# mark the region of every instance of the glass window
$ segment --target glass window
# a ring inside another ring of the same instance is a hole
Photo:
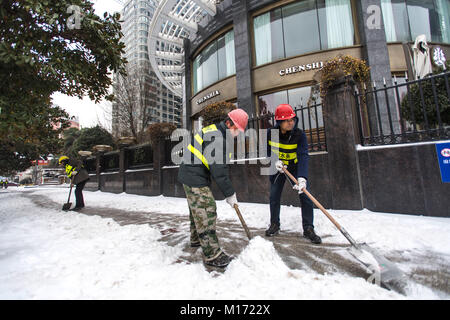
[[[318,90],[315,90],[311,87],[304,87],[288,90],[288,97],[289,103],[293,108],[297,110],[297,114],[299,118],[299,126],[307,130],[311,128],[323,127],[322,105],[321,107],[320,103],[320,94]],[[317,108],[313,106],[318,105]],[[318,113],[316,115],[316,108]]]
[[[437,28],[440,29],[438,33],[442,36],[437,40],[435,41],[446,43],[450,43],[450,0],[436,0],[435,3],[435,10],[436,8],[438,22],[437,23]]]
[[[354,45],[354,29],[353,25],[351,4],[350,0],[317,0],[318,8],[319,23],[320,33],[321,49],[329,49]]]
[[[450,0],[382,0],[382,5],[383,19],[385,27],[387,42],[404,41],[414,41],[418,35],[424,34],[429,42],[450,43]]]
[[[287,90],[260,96],[258,98],[260,114],[258,115],[263,116],[260,124],[261,128],[267,128],[272,127],[275,123],[272,117],[275,113],[276,108],[280,104],[289,103],[294,109],[299,119],[299,127],[307,130],[311,128],[323,127],[323,118],[321,102],[319,90],[314,87],[308,87],[304,87]]]
[[[149,19],[145,16],[141,16],[138,18],[138,22],[149,23]]]
[[[223,37],[222,37],[217,40],[218,50],[218,67],[219,79],[222,79],[231,75],[235,73],[235,63],[234,40],[234,31],[228,33]]]
[[[261,129],[269,128],[275,125],[274,118],[272,117],[275,113],[275,110],[279,104],[288,103],[287,91],[282,91],[278,92],[260,96],[258,97],[259,107],[260,116],[264,116],[261,121]]]
[[[404,41],[408,41],[410,38],[410,34],[408,17],[405,0],[381,0],[382,11],[383,15],[383,20],[386,34],[387,42]]]
[[[422,0],[418,1],[408,1],[407,4],[408,13],[410,21],[415,23],[410,23],[412,39],[414,39],[421,34],[425,34],[428,41],[432,38],[432,29],[431,22],[434,8],[433,4],[433,0]]]
[[[294,56],[308,52],[320,50],[320,38],[318,26],[316,4],[316,0],[306,0],[286,6],[282,8],[284,38],[286,57]]]
[[[354,29],[351,2],[351,0],[305,0],[290,4],[255,17],[253,21],[255,49],[256,65],[260,65],[281,59],[310,52],[320,50],[354,45]]]
[[[204,87],[202,85],[203,81],[203,74],[201,60],[202,60],[202,56],[203,55],[199,54],[194,61],[193,66],[193,77],[194,93],[198,92],[199,91]]]
[[[208,45],[199,55],[197,55],[193,62],[193,82],[194,94],[206,87],[228,76],[235,74],[235,65],[234,32],[230,31],[222,37]]]
[[[280,59],[285,58],[284,45],[281,12],[281,8],[280,8],[259,16],[254,19],[254,32],[255,42],[256,64],[259,65]]]

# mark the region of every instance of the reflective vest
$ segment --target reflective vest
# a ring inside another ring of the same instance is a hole
[[[273,152],[278,155],[278,158],[286,165],[293,163],[297,164],[298,163],[297,152],[298,143],[292,144],[285,144],[274,142],[269,140],[269,144],[272,152]]]
[[[75,167],[70,166],[72,165],[67,164],[65,167],[65,170],[68,177],[71,178],[73,170],[74,171],[75,171]]]
[[[201,135],[198,133],[194,135],[194,138],[200,148],[200,150],[196,148],[195,148],[193,144],[189,144],[188,149],[195,157],[202,161],[203,165],[210,171],[210,167],[208,161],[201,151],[204,148],[202,148],[204,141],[203,139],[204,135],[212,132],[219,131],[219,130],[215,124],[213,124],[206,127],[201,130]],[[229,157],[231,158],[232,154],[230,152]]]
[[[203,135],[207,133],[216,131],[218,130],[216,125],[212,123],[212,125],[206,127],[202,129],[201,133],[203,134],[201,135],[198,133],[194,135],[194,139],[198,142],[198,144],[200,147],[204,144]],[[189,144],[188,149],[193,155],[202,161],[202,162],[209,171],[209,165],[207,160],[204,156],[201,150],[196,149],[192,144]]]

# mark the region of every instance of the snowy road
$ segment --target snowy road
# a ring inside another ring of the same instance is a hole
[[[188,247],[188,207],[185,199],[90,192],[85,192],[86,207],[81,213],[60,211],[63,204],[67,199],[68,188],[11,188],[0,191],[0,299],[405,299],[450,299],[450,257],[450,219],[374,213],[367,211],[330,211],[355,239],[366,241],[399,266],[411,278],[406,297],[365,282],[370,274],[345,251],[349,244],[319,211],[315,210],[315,226],[324,243],[316,247],[300,237],[301,227],[299,208],[282,207],[282,234],[268,240],[262,235],[268,223],[268,206],[260,204],[241,203],[241,211],[255,238],[249,244],[235,214],[224,201],[218,201],[218,235],[224,250],[237,257],[224,273],[207,272],[201,262],[201,251]]]

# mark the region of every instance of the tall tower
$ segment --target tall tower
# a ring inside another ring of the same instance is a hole
[[[121,13],[122,23],[123,42],[125,43],[125,56],[128,60],[128,64],[127,68],[130,74],[137,73],[144,75],[145,83],[141,90],[147,91],[139,94],[143,98],[148,117],[148,124],[162,122],[166,122],[181,126],[181,118],[182,102],[181,98],[176,96],[161,83],[152,69],[149,58],[148,46],[149,28],[155,11],[158,5],[157,1],[151,0],[130,0],[125,3]],[[117,103],[113,103],[113,115],[112,124],[113,134],[117,136],[121,134],[122,129],[117,117]],[[139,118],[143,115],[135,115]]]

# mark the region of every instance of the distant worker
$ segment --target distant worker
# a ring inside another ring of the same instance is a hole
[[[71,184],[76,186],[75,192],[76,204],[72,210],[78,211],[78,210],[82,209],[85,205],[82,191],[83,191],[85,185],[89,179],[89,175],[87,171],[83,166],[81,162],[76,160],[71,160],[66,156],[61,156],[59,159],[59,164],[65,167],[66,174],[71,180]]]
[[[240,132],[244,132],[248,122],[248,115],[243,109],[235,109],[227,114],[227,118],[223,121],[203,128],[194,138],[187,149],[189,161],[180,165],[178,177],[179,182],[183,184],[187,199],[190,213],[190,247],[201,247],[204,255],[204,263],[210,266],[224,268],[229,264],[232,258],[221,250],[216,233],[216,222],[217,216],[215,200],[210,188],[212,178],[225,197],[228,204],[233,208],[237,201],[236,194],[230,179],[227,162],[226,145],[226,133],[228,129],[235,138]],[[212,148],[216,149],[215,153],[221,153],[216,162],[205,151]]]

